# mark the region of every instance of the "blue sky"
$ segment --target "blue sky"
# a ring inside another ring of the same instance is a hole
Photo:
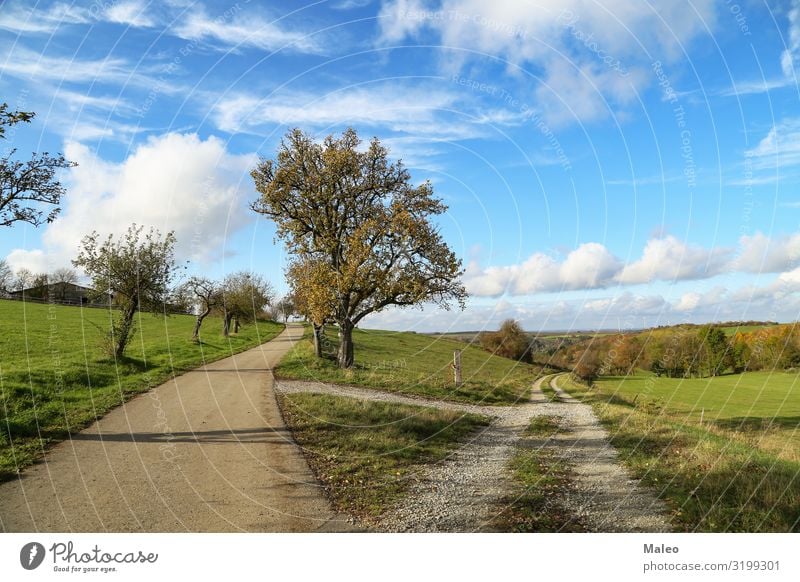
[[[800,95],[796,77],[800,61],[800,6],[797,1],[565,0],[337,0],[314,2],[220,2],[109,0],[90,3],[4,2],[0,8],[0,99],[14,108],[38,112],[34,122],[8,133],[2,152],[61,151],[80,165],[62,176],[68,190],[59,220],[38,230],[19,224],[0,233],[0,254],[14,267],[48,272],[69,263],[81,237],[91,231],[121,232],[131,221],[177,232],[179,259],[190,261],[190,270],[218,276],[243,268],[264,272],[282,291],[285,257],[271,224],[246,208],[255,195],[248,172],[260,157],[272,157],[282,134],[296,126],[321,138],[352,125],[365,140],[376,135],[409,167],[416,181],[430,179],[451,210],[439,223],[444,236],[463,261],[470,301],[466,311],[392,310],[367,318],[365,326],[426,331],[492,328],[509,316],[531,329],[634,327],[689,321],[745,319],[795,320],[800,309]]]

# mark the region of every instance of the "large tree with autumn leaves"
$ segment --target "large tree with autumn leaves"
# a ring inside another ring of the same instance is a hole
[[[284,241],[293,258],[288,273],[297,303],[313,323],[320,325],[330,319],[339,327],[338,363],[341,368],[351,367],[354,361],[352,331],[364,317],[392,305],[401,307],[432,303],[447,309],[453,301],[463,308],[466,292],[461,281],[461,263],[443,239],[431,219],[446,212],[446,206],[434,196],[430,182],[413,187],[410,175],[401,162],[390,162],[387,149],[375,137],[364,150],[356,132],[350,128],[339,137],[329,136],[320,144],[298,128],[289,132],[282,141],[275,160],[262,160],[251,173],[260,196],[251,208],[276,222],[278,237]]]

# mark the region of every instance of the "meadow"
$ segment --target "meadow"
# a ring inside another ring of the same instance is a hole
[[[373,330],[354,329],[355,365],[351,370],[340,370],[332,357],[337,347],[336,328],[329,328],[326,350],[329,357],[316,358],[310,341],[300,342],[281,362],[276,371],[278,377],[355,385],[426,397],[457,401],[487,404],[513,404],[527,397],[533,381],[543,372],[541,367],[517,362],[494,355],[479,348],[454,340],[422,334]],[[462,385],[455,388],[452,367],[454,350],[462,350]]]
[[[243,326],[237,335],[223,338],[221,317],[208,317],[204,323],[199,344],[191,340],[194,316],[139,313],[134,335],[124,357],[116,361],[104,353],[103,344],[111,313],[104,309],[28,303],[0,299],[0,469],[0,480],[8,479],[42,455],[48,444],[64,439],[73,431],[79,430],[130,398],[190,369],[258,345],[280,333],[284,325],[263,321]]]
[[[620,458],[632,472],[670,504],[673,524],[681,531],[800,532],[800,391],[797,373],[777,372],[748,372],[703,379],[668,379],[642,373],[633,376],[600,378],[591,389],[564,376],[558,378],[559,384],[575,396],[590,404],[609,431],[612,443],[620,453]]]

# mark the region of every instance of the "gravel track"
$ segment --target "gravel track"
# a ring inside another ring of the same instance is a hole
[[[305,381],[276,380],[276,391],[287,393],[308,392],[480,414],[495,418],[493,422],[443,461],[421,468],[403,503],[383,516],[377,526],[371,524],[370,529],[389,532],[464,532],[491,531],[491,519],[503,509],[497,502],[511,491],[512,484],[507,466],[525,429],[535,415],[559,416],[564,430],[541,444],[542,448],[552,450],[572,467],[575,476],[570,491],[560,503],[595,531],[666,531],[670,529],[664,504],[634,481],[618,463],[616,453],[609,443],[607,434],[588,405],[580,403],[555,386],[559,402],[550,402],[541,391],[541,384],[546,378],[535,381],[529,401],[515,406],[485,406],[439,401],[356,387]]]

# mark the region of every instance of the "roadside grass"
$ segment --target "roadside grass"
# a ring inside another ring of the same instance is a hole
[[[8,479],[41,456],[47,445],[64,439],[72,432],[79,430],[130,398],[190,369],[258,345],[277,335],[285,326],[270,322],[244,325],[238,335],[225,338],[221,335],[221,318],[208,317],[204,323],[199,344],[190,341],[195,318],[187,315],[156,316],[144,312],[137,320],[137,328],[124,358],[116,362],[104,354],[100,345],[109,326],[109,310],[27,303],[0,299],[0,481]]]
[[[508,405],[528,397],[532,383],[542,372],[542,368],[493,355],[479,348],[453,340],[421,334],[373,330],[355,330],[353,336],[355,350],[355,365],[350,370],[340,370],[332,356],[337,348],[336,328],[330,328],[328,332],[326,351],[330,357],[318,358],[314,356],[311,340],[301,342],[280,362],[275,374],[283,378],[355,385],[433,398],[474,403]],[[462,349],[462,386],[454,387],[452,367],[453,351]]]
[[[482,416],[393,403],[373,402],[331,395],[296,393],[278,395],[283,416],[316,476],[323,484],[335,508],[367,520],[377,518],[400,500],[422,465],[440,461],[464,442],[466,436],[478,428],[489,424],[490,419]]]
[[[638,477],[671,505],[673,523],[678,530],[712,532],[800,532],[800,463],[797,459],[797,388],[792,374],[746,373],[740,377],[730,376],[698,380],[655,379],[648,381],[646,377],[600,379],[591,390],[563,375],[560,385],[574,396],[592,405],[596,414],[609,431],[612,445],[619,451],[621,461]],[[780,419],[776,428],[755,429],[741,422],[741,418]],[[704,421],[700,424],[700,411],[704,408]]]
[[[545,378],[540,385],[540,388],[543,394],[547,399],[548,401],[553,402],[558,401],[555,389],[552,387],[551,382],[555,376],[550,376],[552,377]]]
[[[506,532],[585,532],[588,528],[559,502],[574,477],[569,464],[557,458],[553,450],[545,447],[547,440],[562,430],[559,416],[542,415],[533,418],[510,463],[514,485],[514,491],[501,501],[502,511],[492,520],[492,528]]]
[[[560,430],[560,418],[552,415],[540,415],[534,417],[530,422],[524,433],[525,435],[547,437],[554,435]]]

